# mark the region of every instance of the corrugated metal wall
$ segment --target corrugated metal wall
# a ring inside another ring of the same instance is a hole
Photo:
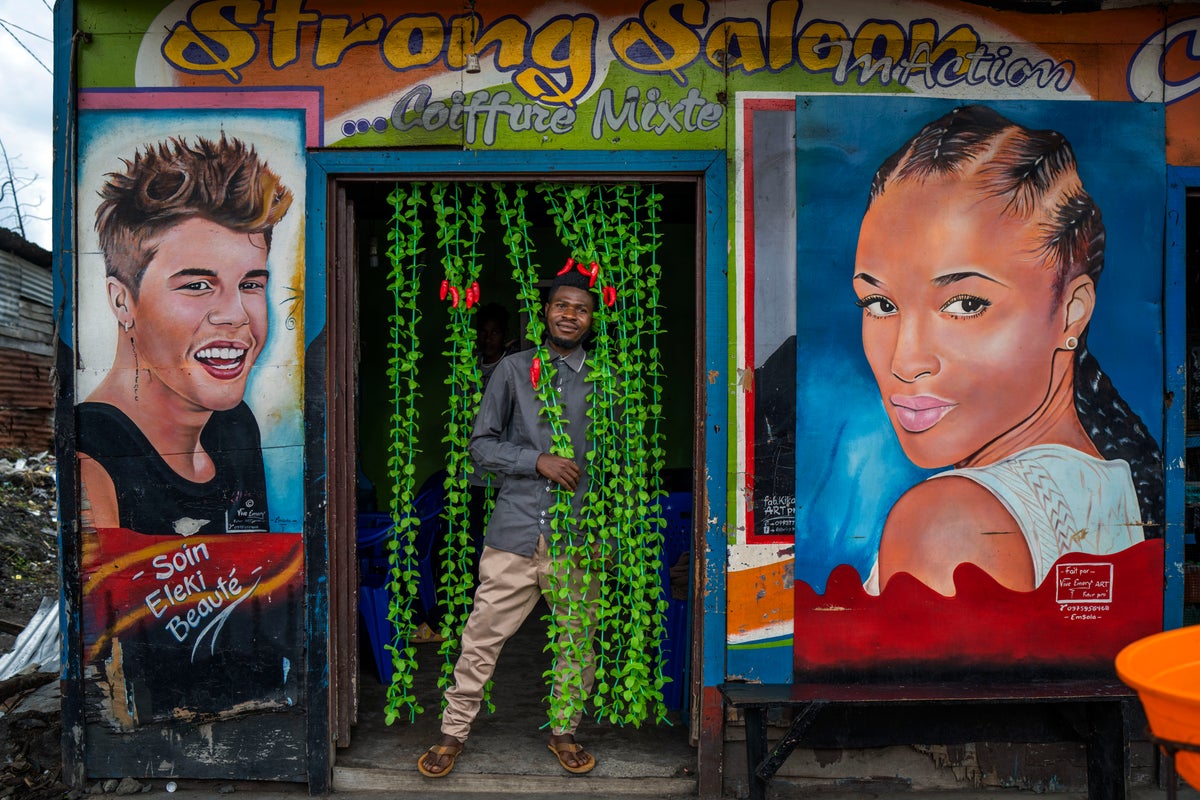
[[[0,449],[14,447],[29,451],[52,450],[54,409],[53,404],[54,392],[51,380],[52,358],[9,348],[0,348]]]
[[[50,269],[31,263],[18,255],[0,250],[0,448],[19,448],[30,451],[51,450],[53,445],[54,389],[51,380],[53,361],[53,324]]]

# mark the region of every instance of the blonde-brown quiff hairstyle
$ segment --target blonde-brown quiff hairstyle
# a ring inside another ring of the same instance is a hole
[[[273,229],[289,210],[294,196],[251,146],[222,134],[218,141],[197,136],[193,145],[178,136],[136,152],[131,160],[123,159],[126,171],[108,173],[99,194],[102,199],[96,213],[96,227],[108,277],[119,279],[136,299],[142,277],[154,253],[154,239],[173,226],[192,218],[206,219],[237,232],[263,235],[269,250]]]

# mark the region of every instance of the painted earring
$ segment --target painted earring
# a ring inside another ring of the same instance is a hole
[[[1067,338],[1065,344],[1065,348],[1072,351],[1076,349],[1079,343],[1078,337],[1071,336]]]
[[[130,337],[130,345],[134,361],[133,384],[133,395],[135,402],[139,402],[139,383],[140,373],[138,356],[134,342]]]
[[[130,330],[132,326],[131,322],[127,321],[123,323],[123,327],[126,332]]]

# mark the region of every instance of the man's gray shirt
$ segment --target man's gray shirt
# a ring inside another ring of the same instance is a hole
[[[493,548],[530,557],[534,554],[539,537],[545,536],[549,544],[551,531],[551,507],[555,500],[555,483],[539,475],[536,470],[538,455],[551,452],[551,429],[546,417],[540,413],[542,405],[532,386],[530,368],[537,349],[532,348],[508,356],[499,363],[487,384],[476,419],[469,447],[476,469],[502,475],[502,480],[484,542]],[[565,357],[548,350],[555,371],[554,386],[563,409],[564,431],[571,441],[574,459],[583,474],[573,496],[573,516],[578,520],[587,488],[588,416],[588,394],[592,388],[587,379],[586,353],[580,346]]]

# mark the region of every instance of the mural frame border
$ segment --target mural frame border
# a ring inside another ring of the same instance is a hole
[[[577,175],[695,176],[701,183],[703,219],[696,219],[703,264],[696,290],[698,347],[704,348],[697,361],[705,373],[703,456],[702,494],[694,501],[704,514],[705,559],[699,618],[693,629],[701,641],[692,645],[701,666],[700,731],[700,763],[720,764],[723,712],[718,687],[725,679],[725,601],[726,521],[730,501],[726,466],[731,446],[731,397],[735,382],[719,378],[735,374],[736,347],[728,340],[732,311],[729,283],[728,159],[725,150],[681,151],[460,151],[323,149],[309,151],[307,165],[306,287],[326,287],[326,291],[305,293],[306,346],[325,333],[330,227],[336,209],[330,188],[337,179],[479,176],[489,180],[508,178],[567,179]],[[333,764],[329,634],[328,536],[325,527],[326,495],[316,490],[327,469],[328,454],[323,446],[310,450],[306,459],[306,563],[308,651],[309,787],[312,792],[330,791]],[[310,395],[310,387],[324,387],[323,364],[319,379],[305,381],[306,427],[324,439],[327,421],[324,401]],[[719,768],[707,778],[720,786]]]
[[[1189,190],[1200,191],[1200,167],[1179,167],[1168,164],[1166,168],[1167,187],[1165,231],[1163,320],[1164,374],[1164,440],[1163,444],[1166,520],[1164,568],[1165,576],[1163,630],[1179,628],[1183,623],[1184,569],[1184,496],[1186,444],[1186,402],[1174,403],[1171,398],[1186,398],[1187,221],[1186,206]]]

